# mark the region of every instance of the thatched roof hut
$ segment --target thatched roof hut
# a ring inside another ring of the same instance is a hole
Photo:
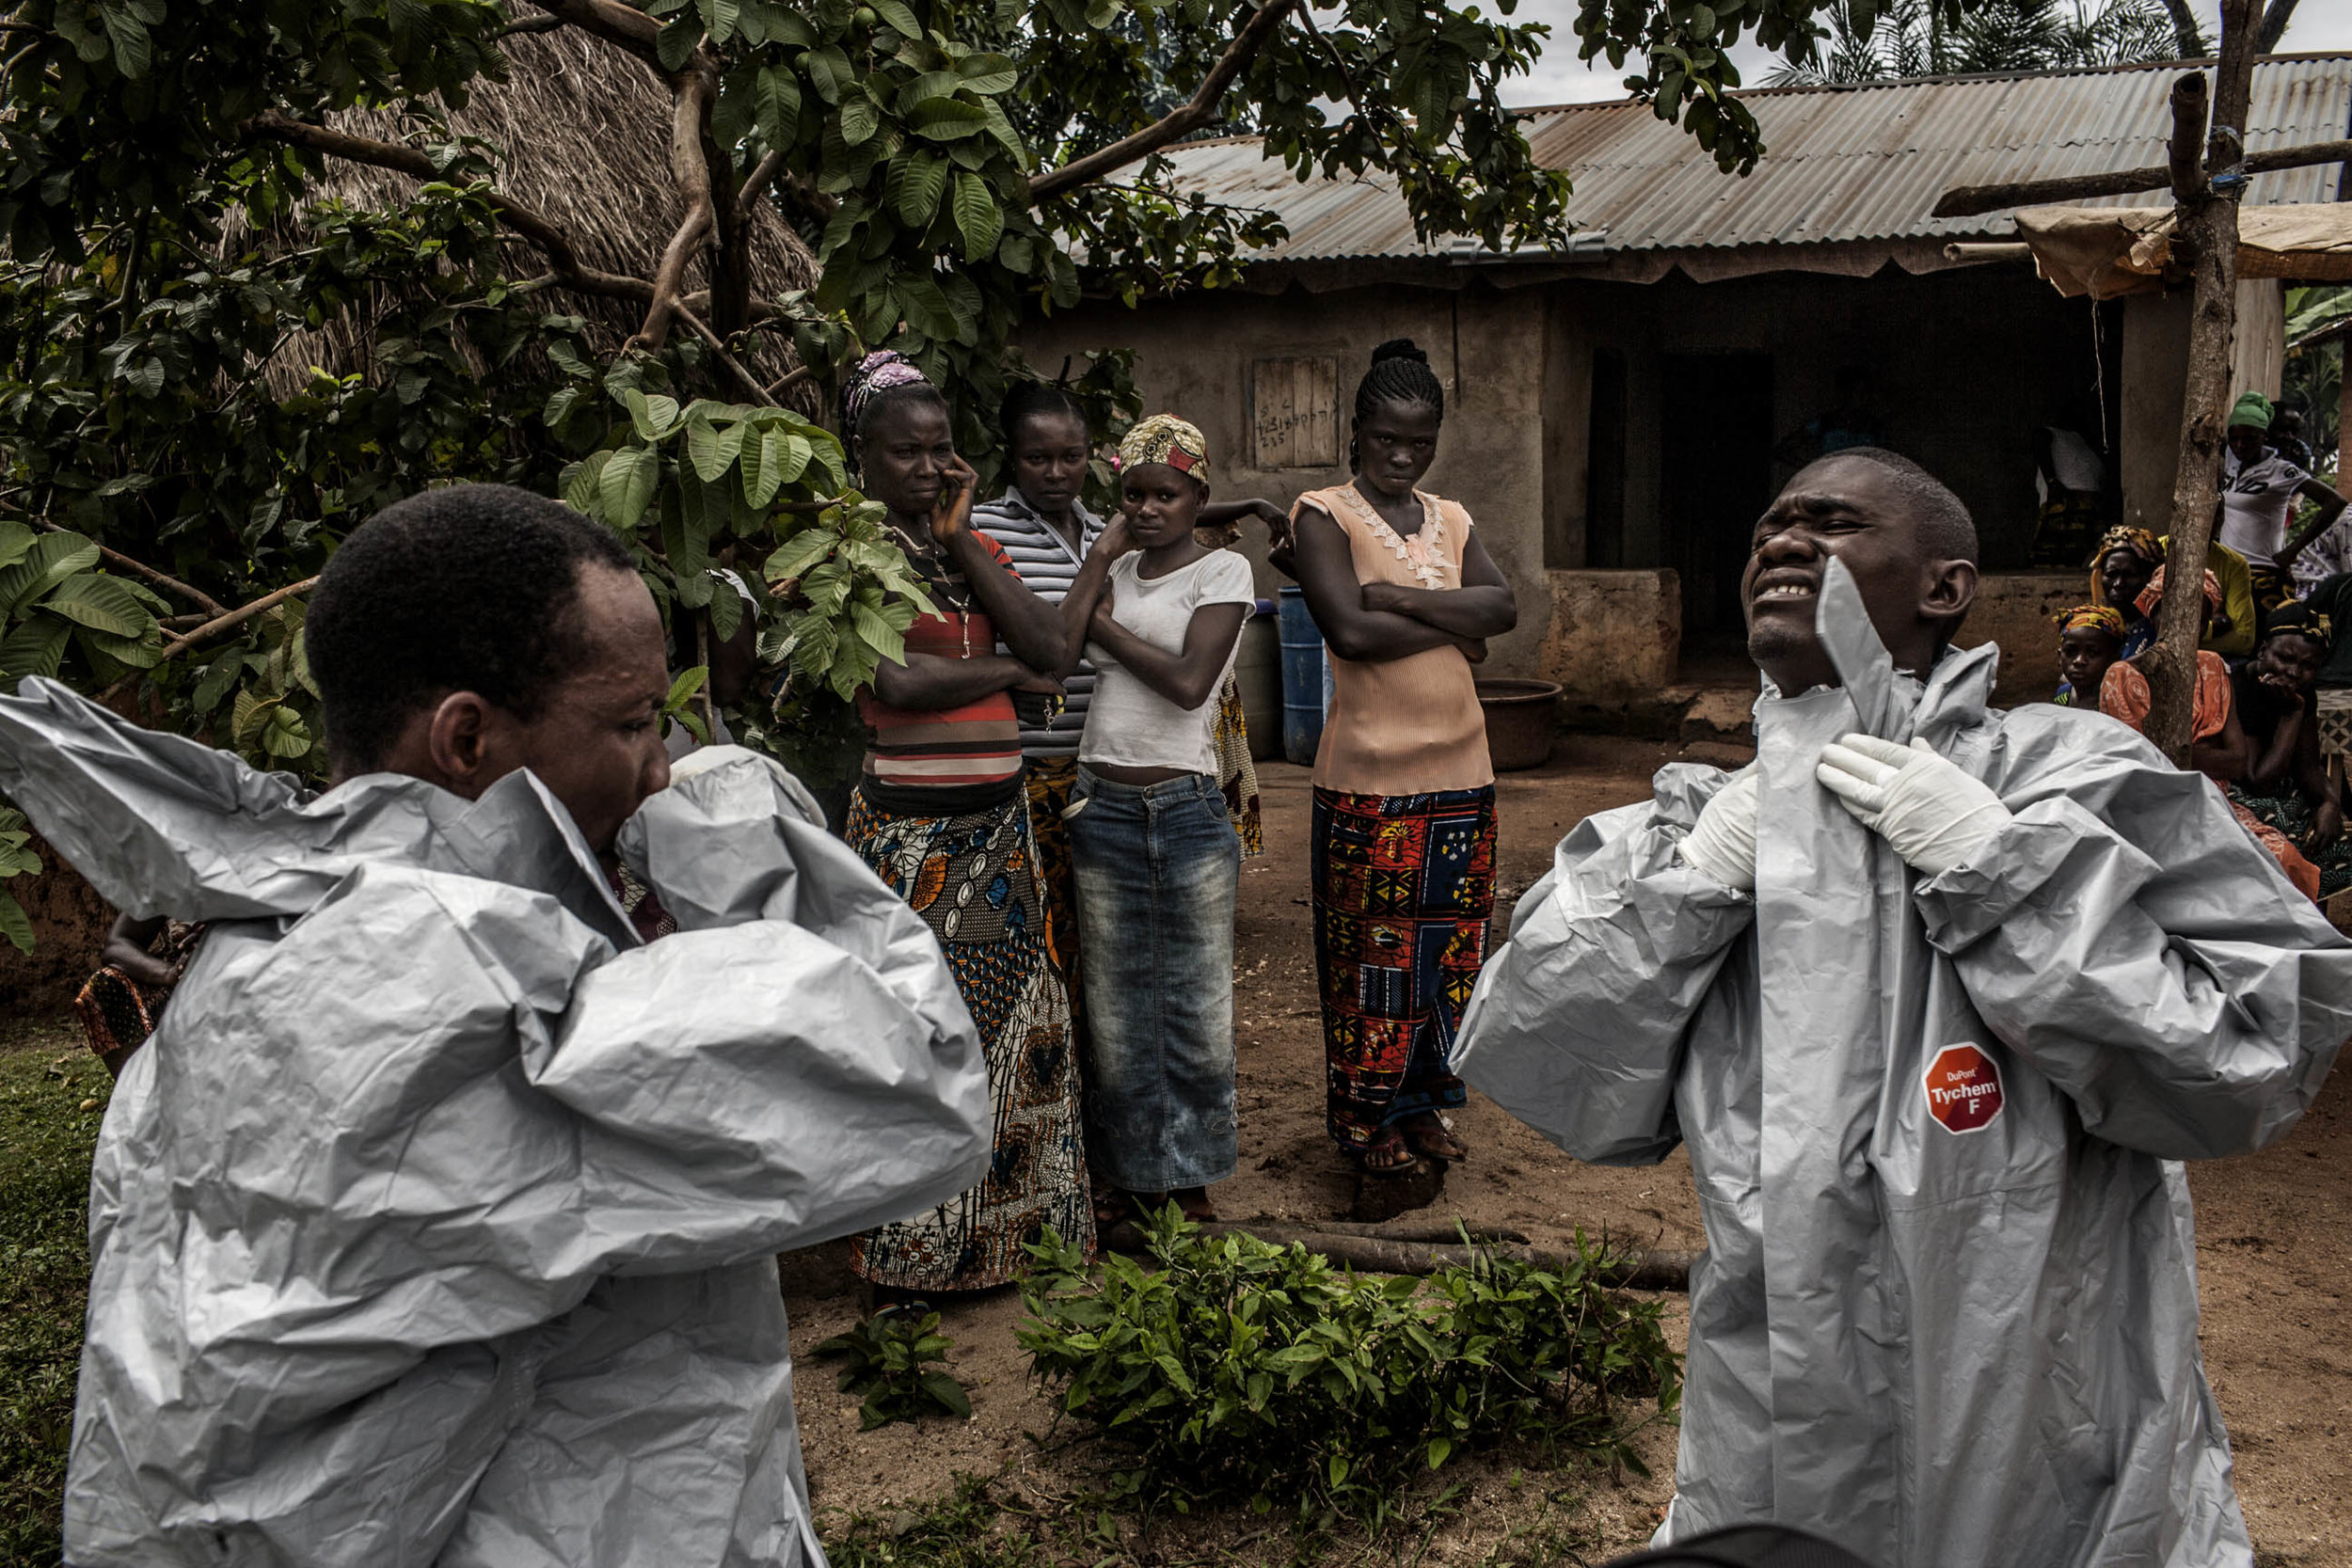
[[[568,27],[512,35],[501,44],[510,61],[509,81],[476,80],[466,106],[446,115],[452,131],[484,140],[496,150],[496,189],[552,221],[569,235],[580,263],[603,271],[649,277],[681,216],[683,202],[669,166],[670,91],[641,61],[606,43]],[[753,293],[770,300],[816,284],[819,272],[815,256],[771,202],[762,200],[752,214],[751,268]],[[365,208],[407,200],[417,182],[404,173],[329,157],[312,195]],[[613,353],[640,325],[644,308],[627,301],[572,294],[566,308],[586,318],[596,348]],[[390,109],[344,111],[330,121],[335,130],[383,141],[411,141],[426,130],[420,118]],[[310,363],[351,365],[355,343],[332,329],[287,344],[274,366],[297,378]],[[780,377],[799,364],[783,341],[763,345],[750,368],[765,381]],[[544,258],[518,239],[508,246],[515,277],[545,271]],[[697,256],[687,274],[687,293],[707,287],[707,260]],[[804,383],[801,390],[813,413],[817,390]]]

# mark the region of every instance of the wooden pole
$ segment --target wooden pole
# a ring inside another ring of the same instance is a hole
[[[2208,91],[2202,73],[2185,74],[2174,85],[2169,161],[2178,212],[2175,254],[2193,270],[2193,303],[2165,590],[2157,612],[2157,639],[2144,663],[2153,703],[2145,730],[2150,740],[2182,768],[2189,763],[2199,635],[2203,616],[2201,581],[2218,491],[2218,475],[2231,396],[2232,343],[2234,329],[2240,169],[2253,62],[2256,0],[2222,0],[2220,56],[2214,75],[2210,131],[2206,113]]]

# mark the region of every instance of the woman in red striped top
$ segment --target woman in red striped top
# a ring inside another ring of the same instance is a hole
[[[1094,1227],[1085,1184],[1068,996],[1046,943],[1011,690],[1057,690],[1050,674],[1064,652],[1059,612],[1024,588],[999,546],[970,527],[974,472],[954,453],[947,406],[936,388],[901,356],[884,350],[859,363],[845,395],[843,427],[868,497],[888,508],[887,525],[925,582],[936,610],[909,628],[904,663],[884,660],[859,704],[870,742],[846,829],[850,844],[936,934],[981,1035],[996,1111],[993,1171],[980,1184],[930,1212],[857,1237],[852,1265],[879,1297],[987,1288],[1007,1282],[1025,1260],[1022,1246],[1048,1223],[1091,1250]]]

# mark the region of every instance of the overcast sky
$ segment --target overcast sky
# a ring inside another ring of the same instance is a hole
[[[1623,96],[1622,71],[1612,71],[1604,58],[1589,68],[1578,60],[1573,23],[1578,8],[1573,0],[1520,0],[1512,20],[1548,22],[1554,31],[1534,76],[1514,79],[1507,98],[1514,104],[1530,105],[1612,99]],[[2352,4],[2342,0],[2303,0],[2280,44],[2281,52],[2352,51]],[[1780,58],[1750,42],[1733,52],[1746,86],[1760,86]],[[2194,0],[2209,39],[2217,28],[2218,0]],[[1482,8],[1498,9],[1494,0],[1483,0]]]

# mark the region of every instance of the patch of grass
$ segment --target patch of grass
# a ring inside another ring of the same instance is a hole
[[[827,1531],[823,1544],[833,1568],[1036,1568],[1057,1560],[1049,1555],[1034,1520],[1005,1511],[991,1495],[988,1477],[960,1476],[955,1492],[948,1498],[922,1509],[899,1509],[889,1514],[854,1514],[838,1531]]]
[[[0,1042],[0,1562],[56,1561],[61,1555],[61,1502],[87,1282],[87,1198],[91,1155],[111,1084],[103,1067],[69,1028],[11,1029]]]

